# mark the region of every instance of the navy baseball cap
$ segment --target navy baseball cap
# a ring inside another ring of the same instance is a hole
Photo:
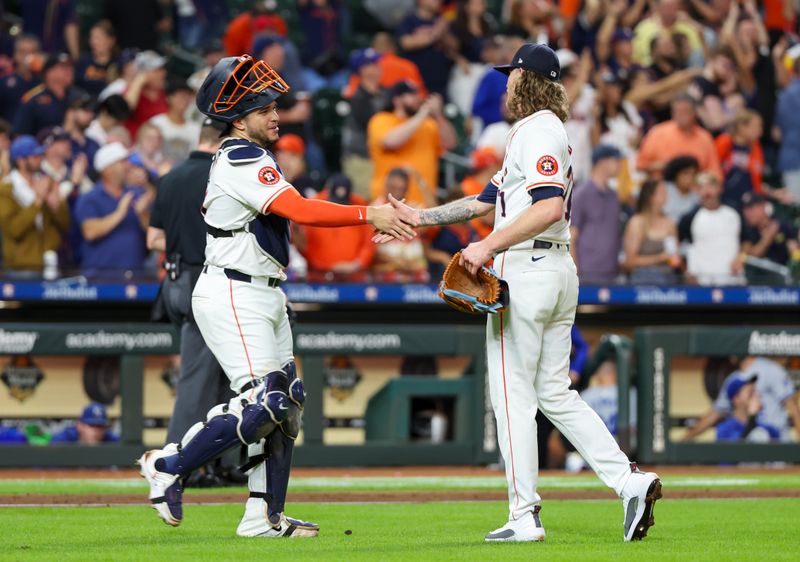
[[[613,146],[608,144],[600,144],[593,149],[591,158],[592,160],[592,165],[594,165],[601,160],[606,159],[618,159],[622,158],[622,154],[620,150]]]
[[[135,61],[136,58],[139,53],[139,50],[135,48],[128,48],[121,51],[119,58],[119,62],[121,66],[124,66]]]
[[[633,41],[633,32],[628,28],[617,28],[612,36],[611,41],[612,44],[621,41]]]
[[[84,408],[80,418],[80,421],[85,424],[95,426],[108,426],[108,418],[106,408],[101,404],[96,402],[92,402]]]
[[[528,43],[519,48],[515,54],[510,64],[497,66],[493,67],[497,70],[507,75],[515,68],[521,68],[536,73],[549,80],[556,81],[560,78],[561,69],[558,58],[553,50],[546,45]]]
[[[328,201],[340,204],[350,204],[350,196],[352,189],[352,183],[350,179],[347,175],[340,173],[336,173],[331,176],[326,183],[325,187],[328,191]]]
[[[11,161],[15,161],[17,159],[40,155],[44,154],[44,149],[32,135],[22,135],[18,137],[11,143],[9,151]]]
[[[364,65],[377,63],[383,56],[373,48],[367,48],[365,49],[360,49],[355,51],[350,55],[349,62],[349,66],[352,72],[358,72]]]
[[[742,207],[745,208],[761,203],[765,202],[768,200],[763,196],[754,192],[747,192],[742,195],[741,199]]]
[[[52,127],[48,127],[41,130],[37,136],[37,140],[44,148],[48,148],[54,143],[58,141],[71,140],[70,134],[61,126],[56,126]]]
[[[408,80],[402,80],[395,83],[388,91],[388,95],[389,99],[402,95],[409,93],[414,93],[418,92],[418,88],[413,83]]]
[[[42,70],[42,74],[44,74],[56,66],[60,64],[72,65],[73,62],[69,54],[61,52],[61,53],[50,54],[47,58],[45,62]]]
[[[758,377],[757,373],[749,376],[743,373],[739,373],[734,375],[725,387],[725,392],[729,400],[733,399],[745,385],[755,382]]]

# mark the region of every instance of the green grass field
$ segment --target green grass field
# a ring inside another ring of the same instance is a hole
[[[358,504],[298,504],[292,513],[321,523],[322,533],[317,539],[238,539],[233,533],[242,509],[237,505],[209,506],[187,506],[185,524],[173,529],[160,522],[149,507],[75,508],[20,508],[0,510],[0,521],[5,547],[0,553],[1,560],[167,560],[171,561],[196,560],[333,560],[412,560],[416,562],[432,560],[608,560],[621,558],[652,561],[739,560],[796,560],[800,541],[800,506],[796,500],[773,499],[767,500],[667,500],[657,504],[656,525],[643,542],[625,544],[621,539],[622,510],[618,501],[567,501],[546,503],[541,515],[549,536],[543,544],[487,544],[482,541],[484,533],[503,522],[506,512],[502,503]]]
[[[319,522],[323,530],[316,539],[242,539],[235,536],[235,529],[242,512],[242,504],[185,505],[185,521],[178,529],[165,526],[145,503],[146,488],[141,479],[91,480],[0,479],[0,495],[25,497],[25,503],[37,503],[37,495],[54,494],[142,493],[142,505],[99,507],[0,507],[1,542],[0,561],[145,560],[177,562],[206,560],[341,561],[410,560],[416,562],[447,560],[618,560],[691,562],[697,560],[795,560],[800,552],[800,503],[795,499],[744,499],[750,489],[800,489],[800,473],[777,471],[773,473],[707,473],[696,476],[663,474],[665,497],[656,507],[656,525],[641,543],[622,543],[622,509],[619,500],[547,500],[547,490],[567,489],[588,490],[602,487],[593,475],[542,477],[543,518],[548,540],[534,544],[484,544],[483,534],[503,524],[507,514],[505,502],[355,503],[290,503],[289,515]],[[293,480],[292,491],[340,491],[344,501],[348,491],[392,490],[397,491],[504,489],[502,475],[479,476],[353,477],[303,477]],[[670,490],[740,489],[736,499],[670,499]],[[191,489],[187,494],[202,494],[206,491]]]

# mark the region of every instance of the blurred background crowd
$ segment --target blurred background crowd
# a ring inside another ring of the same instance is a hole
[[[505,109],[505,77],[491,66],[506,63],[523,42],[547,43],[557,51],[572,111],[567,126],[573,150],[572,250],[583,284],[791,284],[800,269],[800,53],[795,0],[781,0],[141,0],[0,0],[0,223],[4,278],[51,278],[79,273],[91,278],[156,278],[163,258],[146,250],[145,235],[160,177],[198,148],[202,120],[193,98],[208,71],[221,57],[248,53],[271,64],[292,87],[279,101],[281,138],[272,149],[284,174],[304,195],[346,204],[383,201],[389,193],[424,208],[480,191],[503,162],[506,134],[512,125]],[[423,230],[417,240],[373,246],[369,227],[294,229],[290,279],[424,283],[438,278],[452,253],[491,232],[492,217],[466,224]]]

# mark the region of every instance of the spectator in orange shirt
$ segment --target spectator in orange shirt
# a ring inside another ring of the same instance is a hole
[[[749,192],[763,193],[762,179],[764,163],[764,156],[760,141],[763,131],[763,122],[761,116],[754,111],[745,109],[738,112],[734,117],[727,132],[720,135],[714,140],[724,176],[722,203],[738,208],[743,194]]]
[[[456,135],[452,126],[442,112],[442,97],[434,94],[424,100],[411,82],[398,82],[388,93],[386,110],[375,114],[368,123],[367,146],[375,167],[371,185],[371,193],[375,199],[383,194],[386,177],[391,169],[413,164],[428,186],[437,186],[439,156],[456,145]],[[417,182],[412,178],[407,197],[410,203],[423,204],[425,199]]]
[[[223,42],[227,53],[231,56],[238,56],[245,53],[249,53],[257,35],[268,35],[287,36],[287,26],[282,17],[275,12],[277,5],[276,0],[255,0],[251,10],[243,12],[229,23],[223,37]]]
[[[411,61],[396,54],[397,46],[392,36],[386,32],[379,32],[375,36],[371,47],[381,56],[378,65],[380,69],[381,76],[379,84],[382,88],[388,89],[401,81],[408,81],[415,85],[423,97],[427,93],[418,67]],[[352,97],[357,90],[361,79],[357,73],[353,73],[343,95],[347,98]]]
[[[335,276],[351,281],[362,281],[372,261],[377,247],[370,241],[374,231],[368,224],[334,229],[309,226],[303,226],[302,231],[304,235],[302,243],[297,246],[308,261],[309,280],[319,277],[328,280]],[[329,179],[324,190],[315,197],[339,204],[362,205],[368,204],[364,199],[352,193],[352,183],[345,174],[334,174]]]
[[[411,240],[393,240],[377,246],[373,266],[373,270],[376,280],[386,282],[427,282],[430,278],[428,272],[425,248],[419,236]],[[412,178],[407,170],[401,167],[391,168],[385,179],[383,193],[371,204],[378,205],[387,203],[389,194],[399,200],[408,199],[408,194]]]
[[[464,196],[474,196],[480,194],[502,163],[502,159],[493,148],[488,146],[474,150],[470,156],[473,173],[462,180],[461,187]],[[473,219],[470,223],[477,234],[478,239],[483,239],[493,230],[494,220],[494,214],[490,213],[484,216]]]
[[[713,173],[719,178],[723,178],[712,135],[698,124],[696,101],[686,94],[681,94],[674,99],[671,105],[672,119],[654,126],[643,138],[637,160],[638,169],[654,177],[660,177],[667,162],[678,156],[687,155],[695,157],[700,165],[700,171]]]

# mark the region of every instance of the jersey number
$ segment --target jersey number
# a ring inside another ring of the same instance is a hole
[[[504,192],[500,190],[499,194],[501,209],[501,217],[506,217],[506,205],[505,201]]]
[[[570,221],[572,201],[573,173],[571,165],[568,169],[566,176],[568,193],[565,195],[567,196],[565,213],[564,217],[566,221]]]

